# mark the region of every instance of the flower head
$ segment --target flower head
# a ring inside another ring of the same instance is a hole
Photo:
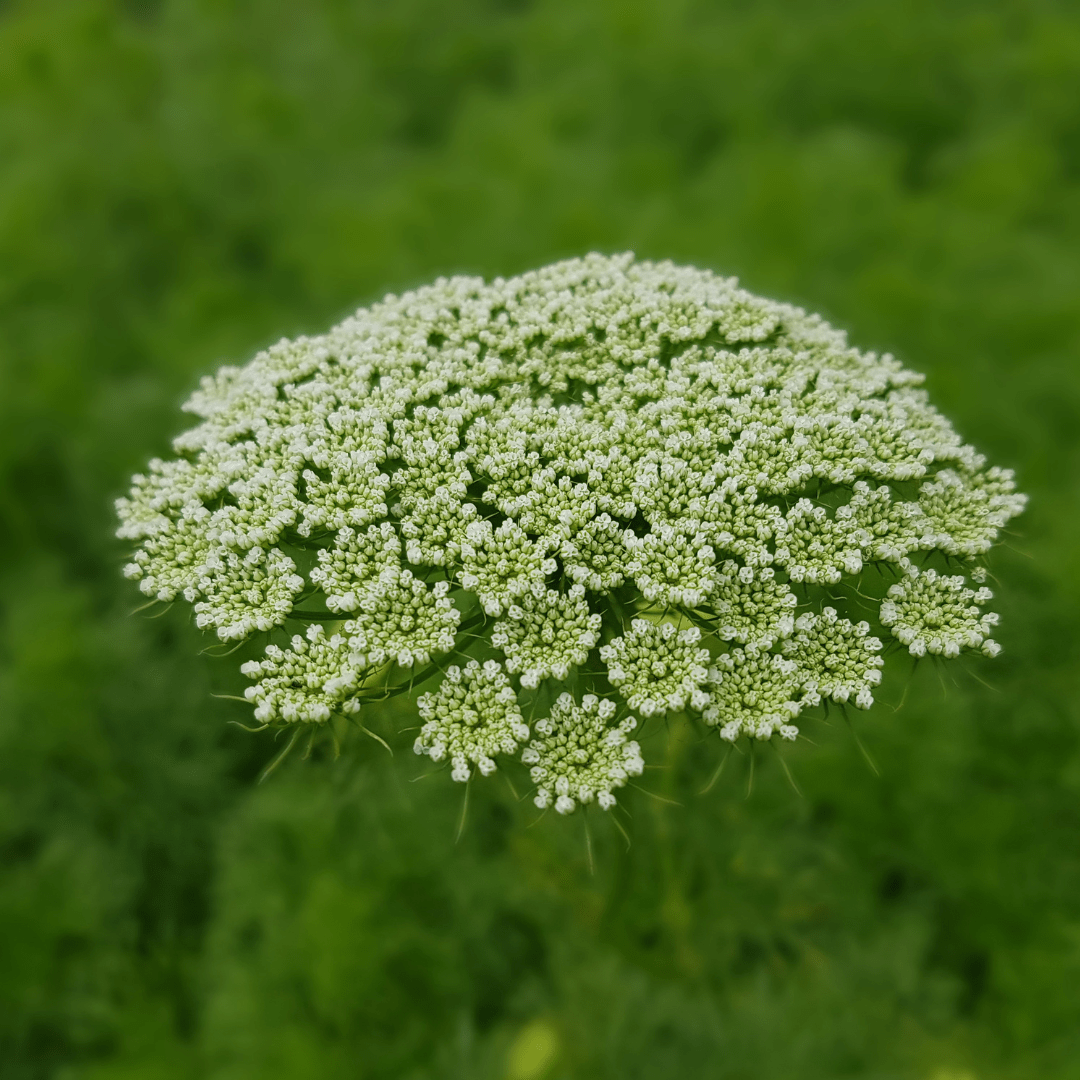
[[[453,651],[461,615],[448,597],[449,583],[441,580],[430,587],[406,568],[399,568],[389,580],[384,580],[366,593],[356,616],[343,624],[343,632],[350,634],[350,648],[365,657],[369,665],[379,668],[392,659],[405,668],[428,663],[433,655]]]
[[[1009,472],[989,466],[930,404],[919,377],[888,355],[860,352],[817,316],[746,293],[735,281],[692,268],[591,254],[510,279],[449,278],[362,309],[323,336],[283,341],[204,380],[185,407],[198,423],[174,441],[174,460],[152,460],[117,506],[121,536],[135,547],[125,571],[151,599],[190,601],[198,624],[227,641],[269,634],[261,659],[243,664],[257,718],[267,724],[321,723],[443,674],[417,702],[423,724],[416,748],[463,780],[520,751],[537,778],[537,800],[564,812],[592,799],[610,806],[612,791],[642,763],[628,725],[611,726],[619,699],[641,716],[681,711],[727,738],[795,738],[794,717],[824,700],[869,708],[884,668],[879,625],[914,654],[996,653],[983,559],[1001,529],[1025,505]],[[530,742],[522,708],[547,710]]]
[[[522,753],[522,761],[530,767],[530,775],[537,788],[534,804],[543,809],[551,805],[561,814],[572,813],[578,803],[589,804],[595,799],[603,809],[610,809],[616,802],[613,789],[622,787],[630,776],[640,775],[644,767],[638,743],[626,739],[636,726],[635,718],[628,717],[615,726],[611,721],[617,710],[616,703],[587,693],[579,705],[570,694],[564,692],[556,701],[549,716],[534,723],[535,735]]]
[[[352,713],[359,709],[353,693],[357,690],[366,665],[365,660],[352,652],[346,639],[339,634],[327,636],[322,625],[311,625],[304,636],[295,635],[286,649],[273,644],[268,646],[261,661],[251,661],[242,665],[242,673],[258,682],[245,691],[246,698],[255,704],[255,718],[266,725],[280,720],[286,723],[325,722],[334,711]]]
[[[932,569],[920,573],[911,567],[908,574],[889,589],[887,599],[881,604],[880,621],[915,656],[932,654],[955,657],[964,649],[980,649],[989,656],[997,655],[997,646],[990,636],[999,619],[995,613],[983,613],[980,606],[993,598],[991,590],[984,586],[971,590],[962,575],[945,576]]]
[[[795,634],[781,645],[783,655],[795,661],[803,675],[803,684],[806,689],[841,704],[850,701],[860,708],[869,708],[873,702],[872,689],[880,683],[884,662],[880,655],[882,642],[870,634],[869,624],[864,621],[857,624],[839,616],[834,608],[827,606],[820,613],[806,612],[795,621]]]
[[[681,710],[689,703],[697,711],[708,703],[708,694],[701,689],[707,678],[708,649],[701,647],[701,630],[695,626],[679,630],[670,622],[655,623],[635,618],[628,632],[600,649],[600,656],[606,665],[608,680],[626,699],[630,707],[648,716],[670,710]]]
[[[534,689],[546,678],[566,679],[572,666],[583,664],[599,639],[601,616],[591,613],[585,597],[585,588],[578,584],[571,586],[566,594],[560,594],[538,583],[507,609],[507,618],[494,625],[491,642],[505,653],[507,670],[520,675],[523,688]]]
[[[783,738],[794,739],[798,731],[791,723],[807,702],[801,692],[804,678],[797,663],[780,655],[751,648],[737,648],[720,656],[709,674],[710,703],[703,712],[705,723],[719,728],[721,737],[732,743],[743,735],[766,741],[778,732]]]
[[[523,719],[514,691],[502,667],[492,660],[482,665],[472,659],[463,669],[451,665],[437,691],[422,695],[418,700],[420,715],[425,722],[414,746],[416,754],[425,754],[436,761],[448,757],[453,766],[452,779],[463,781],[470,777],[470,765],[476,765],[485,776],[495,769],[494,755],[499,754],[515,754],[518,744],[529,738],[529,730]]]

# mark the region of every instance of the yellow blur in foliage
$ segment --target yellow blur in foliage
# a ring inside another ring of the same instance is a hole
[[[515,1038],[508,1053],[505,1080],[544,1080],[559,1060],[560,1042],[556,1028],[549,1020],[535,1019],[524,1026]]]

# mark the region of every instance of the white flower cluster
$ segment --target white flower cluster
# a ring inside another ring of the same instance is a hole
[[[709,695],[702,687],[708,675],[709,650],[701,647],[702,632],[696,625],[680,630],[671,622],[654,623],[643,619],[634,619],[628,632],[599,649],[600,657],[607,666],[607,677],[612,686],[616,687],[631,707],[647,717],[670,710],[679,712],[688,704],[699,712],[708,704]]]
[[[257,715],[266,724],[317,723],[437,673],[435,657],[456,660],[438,689],[420,699],[425,725],[418,747],[464,779],[475,765],[485,772],[528,737],[519,704],[552,700],[554,679],[589,697],[621,697],[639,716],[690,709],[727,737],[793,738],[795,714],[823,699],[868,707],[881,674],[880,644],[867,623],[874,617],[913,653],[995,652],[981,581],[982,558],[1024,502],[1008,472],[989,467],[930,404],[920,379],[890,356],[859,352],[820,318],[739,290],[737,282],[689,267],[592,254],[510,279],[451,278],[362,309],[323,336],[284,341],[205,380],[186,406],[200,421],[174,442],[175,461],[154,460],[119,503],[120,535],[137,547],[126,570],[150,599],[190,601],[198,623],[230,641],[268,632],[264,658],[244,665]],[[607,706],[552,708],[545,739],[608,722]],[[870,567],[896,582],[877,613],[860,610]],[[606,789],[567,777],[567,794],[545,787],[556,801]],[[327,625],[287,640],[293,619]],[[951,564],[958,577],[930,570]]]
[[[880,620],[915,657],[930,653],[954,658],[964,648],[979,649],[987,656],[996,656],[1001,649],[990,636],[999,619],[996,613],[983,613],[979,606],[992,598],[992,591],[983,585],[975,591],[966,587],[965,577],[940,575],[933,568],[920,573],[910,565],[907,575],[889,589],[888,598],[880,607]]]
[[[336,535],[333,546],[317,550],[318,565],[310,571],[310,581],[324,591],[326,608],[334,612],[348,612],[360,607],[366,597],[379,595],[384,586],[397,580],[401,570],[401,542],[394,527],[387,521],[378,526],[371,525],[364,533],[358,534],[348,526],[341,528]]]
[[[776,733],[789,740],[797,737],[797,728],[790,722],[801,710],[804,704],[800,674],[797,663],[777,654],[749,647],[745,649],[737,648],[719,657],[715,668],[711,669],[709,682],[711,702],[704,710],[703,717],[707,724],[719,727],[721,737],[733,743],[742,735],[766,741]]]
[[[245,697],[255,704],[255,718],[265,724],[279,718],[289,723],[324,722],[336,711],[355,713],[358,707],[352,695],[360,680],[363,668],[362,659],[354,656],[345,637],[339,634],[327,637],[321,625],[311,625],[304,636],[294,635],[287,650],[273,644],[267,646],[263,661],[250,661],[242,665],[242,673],[258,682],[245,690]]]
[[[821,613],[806,612],[795,621],[795,633],[781,643],[783,655],[796,661],[804,677],[804,686],[812,694],[828,698],[840,704],[851,702],[859,708],[866,709],[873,705],[872,689],[880,684],[884,662],[880,654],[883,645],[879,639],[871,635],[869,623],[864,620],[856,624],[839,616],[834,608],[826,606]]]
[[[197,593],[207,598],[194,603],[198,628],[215,628],[218,637],[224,641],[242,639],[257,630],[267,631],[280,624],[292,609],[295,595],[304,588],[304,579],[295,573],[295,563],[275,547],[265,554],[260,547],[252,547],[244,553],[220,548],[207,550]]]
[[[563,537],[559,553],[564,570],[569,578],[592,592],[607,592],[621,586],[625,579],[624,571],[625,549],[623,528],[606,513],[602,513],[571,535]]]
[[[715,553],[701,532],[692,536],[670,524],[659,524],[649,533],[640,538],[628,529],[624,541],[629,553],[625,569],[646,600],[666,609],[680,607],[697,608],[716,589]]]
[[[450,586],[447,581],[437,582],[430,588],[407,568],[399,568],[390,582],[383,582],[378,590],[369,590],[354,618],[344,623],[343,630],[350,635],[350,647],[364,658],[366,667],[382,667],[389,659],[406,668],[429,663],[433,654],[443,654],[453,650],[461,615],[447,595]]]
[[[770,566],[756,570],[748,566],[740,566],[732,560],[726,560],[720,569],[720,583],[712,604],[716,625],[716,634],[722,641],[734,641],[760,649],[768,649],[779,639],[790,636],[794,628],[794,610],[797,605],[797,598],[788,585],[777,580],[775,572]]]
[[[624,785],[629,777],[640,775],[644,768],[639,745],[626,739],[636,726],[636,720],[629,716],[616,726],[610,726],[618,708],[614,701],[586,693],[579,706],[570,694],[563,692],[552,707],[550,716],[534,723],[535,735],[522,753],[522,761],[531,767],[530,774],[538,789],[533,801],[541,810],[551,805],[561,814],[573,813],[578,803],[589,804],[595,799],[603,809],[611,809],[616,800],[612,790]]]
[[[590,651],[598,642],[602,616],[590,612],[583,585],[575,584],[563,595],[539,583],[534,583],[531,589],[507,609],[507,620],[495,624],[491,639],[492,644],[504,652],[508,671],[519,674],[522,687],[536,690],[541,680],[551,677],[561,681],[567,678],[572,667],[584,664]]]
[[[534,540],[512,519],[507,518],[497,529],[487,520],[470,522],[465,531],[465,539],[460,544],[462,572],[461,583],[464,588],[477,594],[487,615],[500,615],[505,607],[537,584],[542,585],[546,577],[556,571],[556,561],[548,556],[548,544],[543,540]]]
[[[471,659],[463,670],[455,665],[450,666],[438,690],[421,696],[418,701],[421,718],[426,720],[414,745],[416,754],[425,754],[437,762],[448,756],[453,766],[452,775],[454,780],[465,781],[470,777],[470,764],[477,765],[484,776],[496,769],[494,754],[515,754],[519,744],[529,738],[529,730],[523,719],[514,690],[500,664],[490,660],[482,665]]]

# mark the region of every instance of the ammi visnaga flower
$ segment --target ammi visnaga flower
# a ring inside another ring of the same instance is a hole
[[[530,770],[537,805],[569,813],[580,803],[615,804],[613,792],[643,770],[641,746],[627,737],[654,716],[682,712],[726,741],[796,739],[799,714],[827,702],[869,709],[882,676],[883,636],[918,655],[996,654],[984,561],[1000,530],[1024,505],[1009,472],[988,465],[928,402],[921,378],[888,355],[859,352],[819,317],[739,290],[736,281],[693,268],[590,255],[507,280],[452,277],[361,310],[321,337],[279,342],[247,363],[206,378],[186,406],[201,422],[175,440],[173,460],[153,460],[119,504],[120,536],[138,545],[126,572],[151,599],[192,603],[196,621],[225,643],[259,635],[263,658],[243,664],[256,717],[264,726],[311,726],[376,708],[387,693],[425,684],[415,748],[464,781],[514,755]]]

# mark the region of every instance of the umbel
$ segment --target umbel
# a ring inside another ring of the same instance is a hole
[[[568,814],[580,803],[612,807],[618,789],[643,769],[642,724],[678,711],[724,742],[795,740],[799,714],[830,702],[868,709],[881,679],[883,639],[920,656],[996,655],[985,558],[1003,526],[1025,505],[1008,471],[989,466],[930,404],[920,377],[889,356],[861,352],[819,317],[742,291],[735,282],[696,268],[592,254],[509,279],[449,278],[362,309],[323,336],[281,341],[242,367],[227,366],[205,379],[185,407],[200,422],[175,440],[173,460],[153,460],[118,505],[121,537],[137,544],[126,574],[153,600],[190,602],[196,622],[225,642],[256,636],[263,652],[242,667],[259,725],[309,730],[342,715],[359,721],[390,694],[421,688],[416,752],[443,763],[457,782],[493,772],[501,758],[517,757],[528,767],[536,805]]]

